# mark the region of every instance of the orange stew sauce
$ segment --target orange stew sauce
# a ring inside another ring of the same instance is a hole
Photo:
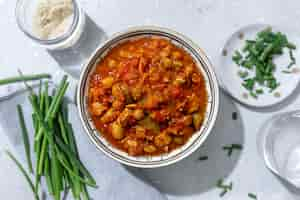
[[[127,153],[132,156],[157,155],[169,152],[185,144],[188,140],[202,125],[207,105],[207,93],[205,83],[203,76],[197,67],[192,57],[182,49],[176,46],[169,41],[158,37],[146,37],[131,41],[127,41],[113,48],[97,65],[95,70],[91,76],[89,81],[88,102],[89,111],[96,127],[103,136],[115,147]]]

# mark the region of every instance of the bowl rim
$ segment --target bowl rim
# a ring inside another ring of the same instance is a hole
[[[134,26],[122,31],[115,33],[104,42],[98,46],[98,47],[87,60],[83,67],[81,72],[77,90],[77,108],[79,113],[80,119],[84,127],[86,133],[99,150],[109,157],[123,164],[134,167],[143,168],[152,168],[161,167],[173,164],[185,158],[191,154],[202,145],[210,133],[215,123],[219,110],[219,90],[217,77],[214,71],[211,63],[206,55],[202,49],[197,45],[185,36],[177,32],[170,29],[156,26]],[[175,38],[181,41],[183,46],[187,46],[193,50],[193,55],[198,55],[199,58],[201,58],[201,63],[206,71],[206,75],[209,79],[209,85],[211,88],[210,94],[213,96],[211,114],[208,116],[210,117],[206,124],[205,128],[198,138],[194,139],[193,143],[181,150],[179,154],[184,153],[173,159],[163,159],[154,163],[147,163],[147,161],[143,162],[142,164],[137,161],[126,159],[122,159],[118,153],[114,151],[109,151],[105,144],[97,142],[94,134],[88,124],[88,120],[86,118],[86,112],[83,99],[84,99],[84,92],[87,79],[91,69],[93,68],[99,57],[99,52],[109,49],[109,44],[112,43],[114,44],[114,40],[120,41],[124,35],[135,33],[154,35],[155,31],[158,34],[165,34],[165,37]],[[189,150],[185,152],[186,148],[187,149]]]

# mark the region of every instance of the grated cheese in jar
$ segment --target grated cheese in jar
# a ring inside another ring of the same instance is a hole
[[[74,11],[73,0],[40,0],[38,3],[35,15],[33,21],[33,29],[36,34],[42,39],[53,39],[58,37],[62,35],[68,31],[73,21],[73,15]]]

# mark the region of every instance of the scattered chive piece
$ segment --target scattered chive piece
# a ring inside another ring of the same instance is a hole
[[[198,158],[198,160],[203,161],[208,160],[208,156],[202,156]]]
[[[251,94],[249,95],[256,99],[258,98],[257,94],[252,91],[251,90],[249,94]]]
[[[242,145],[238,144],[232,144],[232,146],[231,144],[232,148],[240,150],[242,149]]]
[[[227,193],[227,190],[223,190],[220,194],[219,196],[222,197]]]
[[[242,54],[238,51],[236,50],[234,53],[233,57],[232,55],[232,59],[237,65],[241,65],[240,64],[243,58]]]
[[[294,65],[295,63],[296,65],[296,60],[291,49],[289,51],[289,56],[291,61],[287,67],[288,69]]]
[[[39,200],[39,197],[37,191],[35,189],[34,185],[29,176],[26,172],[25,170],[19,161],[14,157],[12,153],[7,150],[5,151],[6,153],[16,165],[20,170],[28,183],[31,189],[34,194],[35,200]]]
[[[243,148],[241,144],[230,144],[232,145],[227,145],[223,146],[223,150],[226,151],[227,151],[227,155],[230,157],[232,154],[234,150],[242,150],[242,148]]]
[[[282,70],[282,73],[290,74],[294,72],[291,71],[285,70]]]
[[[28,164],[28,168],[31,173],[33,173],[32,160],[31,161],[30,149],[30,145],[28,133],[25,123],[24,117],[21,105],[18,104],[17,107],[18,116],[21,129],[23,141],[24,142],[24,146],[26,155],[27,162]]]
[[[233,112],[232,114],[232,118],[233,120],[237,120],[238,116],[237,112]]]
[[[219,179],[217,182],[217,187],[222,190],[219,196],[222,197],[229,191],[231,191],[233,187],[233,183],[231,181],[230,184],[225,185],[227,184],[225,184],[223,179]]]
[[[239,77],[243,79],[247,77],[248,77],[249,74],[248,71],[240,71],[242,70],[238,71],[238,73]]]
[[[256,91],[256,94],[263,94],[264,93],[263,89],[256,89],[255,93]]]
[[[18,76],[2,79],[0,81],[0,85],[10,84],[13,83],[25,81],[30,81],[43,79],[47,79],[51,78],[51,75],[49,74],[36,74],[34,75],[28,75]]]
[[[252,193],[248,193],[248,197],[252,199],[257,200],[257,196],[256,195]]]

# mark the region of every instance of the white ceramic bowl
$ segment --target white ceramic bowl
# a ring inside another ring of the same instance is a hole
[[[217,80],[211,64],[203,51],[194,43],[183,35],[171,30],[163,28],[146,26],[129,28],[127,30],[116,34],[99,46],[90,58],[84,67],[79,82],[77,96],[77,104],[81,120],[88,135],[95,145],[103,152],[110,157],[124,164],[131,166],[143,168],[154,168],[169,165],[179,161],[186,157],[196,150],[205,140],[210,133],[214,125],[218,113],[219,103],[219,89]],[[131,156],[126,153],[115,148],[103,137],[95,127],[87,109],[87,91],[90,75],[95,68],[95,64],[100,60],[114,47],[122,42],[142,37],[147,37],[152,36],[161,37],[167,39],[176,45],[186,50],[194,59],[198,67],[201,71],[206,81],[206,87],[208,95],[208,101],[205,119],[200,130],[193,134],[193,135],[185,145],[169,153],[157,156],[145,156],[135,157]]]

